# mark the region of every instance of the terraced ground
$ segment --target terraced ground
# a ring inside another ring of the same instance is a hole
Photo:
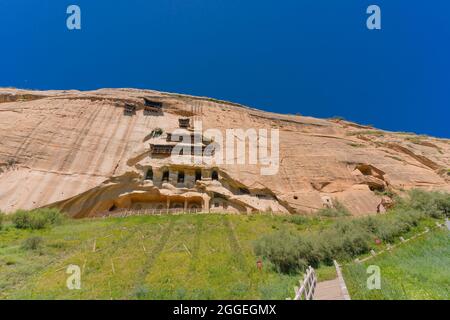
[[[344,277],[352,299],[409,299],[439,299],[446,300],[450,299],[450,232],[446,229],[439,229],[410,241],[388,252],[382,254],[361,264],[353,263],[343,268]],[[369,290],[366,285],[368,275],[365,271],[369,265],[375,265],[380,267],[381,275],[381,289]]]
[[[301,275],[282,275],[272,271],[266,264],[260,272],[256,266],[257,257],[253,254],[253,241],[262,234],[282,228],[297,230],[304,228],[314,228],[314,223],[302,226],[291,223],[284,218],[267,215],[256,216],[209,215],[181,215],[177,216],[142,216],[88,220],[70,220],[59,226],[39,231],[22,230],[7,226],[0,232],[0,299],[10,298],[31,299],[179,299],[283,299],[293,295],[293,289]],[[70,264],[79,265],[82,271],[81,290],[68,290],[66,284],[67,277],[66,270]],[[25,250],[23,246],[24,240],[33,236],[43,237],[43,244],[39,250]],[[325,267],[322,272],[325,277],[333,270]]]

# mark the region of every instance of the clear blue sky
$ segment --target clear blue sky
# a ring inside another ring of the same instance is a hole
[[[342,116],[347,119],[389,130],[410,131],[450,138],[450,1],[364,0],[149,0],[0,0],[0,86],[39,89],[92,89],[104,87],[136,87],[220,98],[275,112],[292,113],[322,117]],[[366,27],[366,7],[375,3],[382,8],[382,31],[369,31]],[[69,31],[66,27],[66,7],[71,4],[80,5],[82,13],[82,31]]]

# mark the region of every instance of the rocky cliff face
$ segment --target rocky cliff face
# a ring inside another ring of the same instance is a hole
[[[0,211],[12,212],[20,208],[28,209],[50,205],[58,206],[74,217],[108,214],[120,209],[142,209],[163,210],[175,208],[217,211],[247,212],[270,210],[274,212],[310,213],[325,206],[331,206],[338,200],[356,215],[375,212],[390,202],[382,195],[383,191],[400,192],[417,187],[450,191],[450,140],[419,136],[412,134],[387,132],[341,120],[324,120],[307,117],[269,113],[231,103],[205,98],[134,89],[105,89],[87,92],[71,91],[28,91],[12,89],[0,89]],[[150,145],[158,143],[154,134],[158,127],[162,132],[160,139],[177,128],[179,118],[201,119],[204,130],[214,128],[224,131],[230,128],[279,129],[279,171],[273,175],[261,175],[261,164],[234,164],[182,165],[172,163],[169,159],[151,154]],[[151,107],[146,111],[149,103],[162,104],[161,110]]]

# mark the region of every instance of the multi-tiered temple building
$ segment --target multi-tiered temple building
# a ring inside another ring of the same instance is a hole
[[[99,215],[111,215],[127,213],[143,213],[197,212],[255,212],[260,211],[287,212],[287,210],[267,188],[250,188],[228,175],[224,168],[214,164],[215,143],[193,128],[193,119],[200,120],[201,110],[193,109],[189,111],[176,109],[162,101],[144,98],[139,101],[122,101],[117,105],[122,106],[124,116],[134,118],[129,120],[130,126],[140,118],[150,132],[141,142],[146,145],[138,149],[135,156],[127,160],[129,171],[119,176],[112,177],[97,187],[64,202],[60,207],[69,206],[76,217]],[[164,119],[165,123],[158,124],[159,119]],[[97,199],[93,203],[90,199]],[[165,114],[170,112],[171,116]]]

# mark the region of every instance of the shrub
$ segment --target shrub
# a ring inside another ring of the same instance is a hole
[[[280,231],[264,236],[255,243],[255,253],[268,259],[275,267],[278,272],[287,273],[295,273],[306,269],[308,262],[302,254],[308,251],[306,247],[310,246],[300,238],[286,231]]]
[[[22,247],[23,248],[27,250],[36,250],[40,248],[43,242],[43,240],[41,237],[35,236],[33,237],[28,238],[23,242]]]
[[[15,165],[17,162],[17,160],[13,158],[9,158],[6,163],[7,163],[7,167],[11,167]]]
[[[256,254],[268,260],[278,272],[291,273],[302,271],[309,265],[316,267],[321,263],[331,265],[334,259],[344,261],[369,252],[376,238],[386,242],[394,242],[397,238],[411,230],[427,217],[438,218],[449,216],[450,206],[450,195],[445,193],[413,190],[406,199],[398,199],[396,206],[385,215],[372,217],[365,217],[351,220],[347,218],[338,220],[325,229],[300,235],[282,231],[278,231],[264,236],[255,242],[254,249]],[[320,209],[320,215],[332,217],[340,217],[349,215],[348,210],[338,202],[334,209]],[[306,218],[299,216],[293,216],[285,220],[295,223],[303,224]]]
[[[386,196],[390,198],[393,198],[397,196],[396,193],[391,190],[387,189],[382,189],[384,190],[374,190],[374,193],[379,196]],[[401,162],[401,159],[400,160]]]
[[[364,135],[370,135],[378,137],[383,137],[384,135],[385,134],[381,131],[377,130],[357,130],[359,131],[355,131],[346,133],[347,136]]]
[[[156,128],[154,129],[153,129],[150,135],[151,138],[155,138],[161,136],[163,134],[163,130],[160,128]]]
[[[410,191],[409,190],[408,198],[400,202],[399,206],[403,208],[417,210],[422,212],[433,218],[441,218],[450,216],[450,194],[436,191],[428,192],[423,190],[415,189]]]
[[[335,201],[334,207],[332,208],[323,208],[318,211],[317,214],[321,216],[328,217],[338,217],[349,216],[351,215],[347,208],[341,203],[339,201]]]
[[[22,210],[18,210],[14,215],[13,218],[13,222],[16,228],[21,229],[41,229],[45,227],[46,223],[46,222],[45,218],[41,215],[34,212],[31,212]]]
[[[58,209],[52,208],[46,208],[44,209],[39,209],[39,211],[38,212],[44,216],[48,222],[49,224],[54,225],[60,224],[63,222],[64,218],[64,214],[61,213]]]
[[[2,228],[4,219],[4,215],[0,210],[0,231]]]
[[[309,218],[301,215],[292,215],[284,220],[294,224],[301,225],[307,223],[309,220]]]
[[[12,218],[13,223],[16,228],[23,229],[42,229],[49,226],[61,223],[64,217],[57,209],[51,209],[45,208],[43,209],[38,209],[30,211],[20,210],[16,211]]]
[[[319,233],[315,240],[320,248],[322,259],[323,262],[329,265],[333,263],[333,259],[345,260],[368,251],[371,237],[371,232],[365,228],[355,220],[356,221],[338,221],[329,228]]]
[[[30,224],[30,219],[29,212],[23,210],[19,210],[15,212],[12,218],[13,224],[14,224],[16,228],[23,229],[28,228]]]
[[[341,121],[345,120],[345,118],[341,116],[334,116],[330,118],[330,120]]]
[[[285,273],[294,273],[305,270],[307,266],[318,267],[321,262],[327,265],[332,265],[334,259],[345,260],[369,251],[371,242],[374,236],[370,231],[354,221],[338,221],[330,227],[319,232],[311,233],[307,235],[296,235],[283,231],[278,232],[264,236],[255,242],[254,250],[256,254],[262,256],[273,264],[278,272]]]

